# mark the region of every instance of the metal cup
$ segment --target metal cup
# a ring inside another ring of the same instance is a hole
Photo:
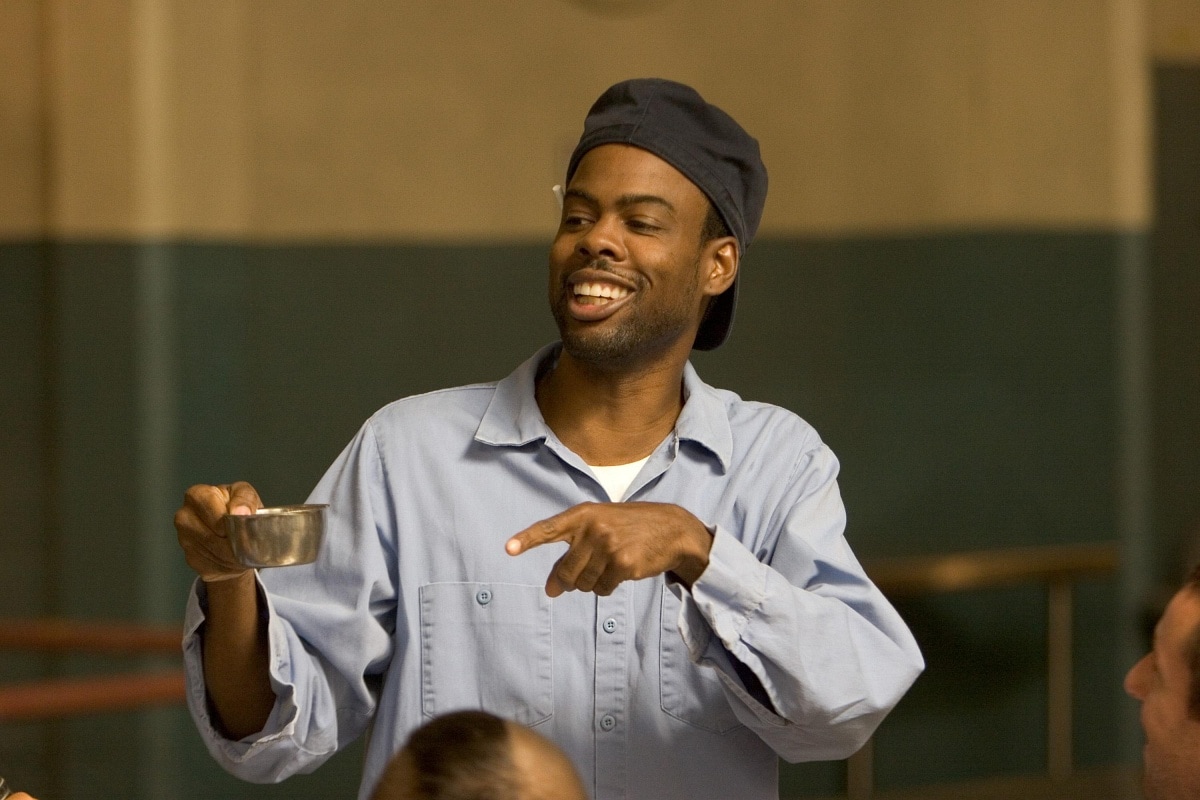
[[[316,560],[323,538],[328,505],[320,504],[302,504],[258,509],[257,513],[250,515],[226,515],[224,521],[234,554],[243,565],[252,568],[275,567],[312,563]]]

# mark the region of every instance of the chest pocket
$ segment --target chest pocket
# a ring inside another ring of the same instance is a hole
[[[686,646],[677,628],[681,602],[668,587],[662,586],[660,648],[660,695],[662,711],[692,726],[719,734],[723,734],[741,725],[730,706],[720,680],[713,668],[697,666],[689,659]]]
[[[456,709],[482,709],[528,726],[548,720],[553,714],[552,637],[550,600],[541,586],[498,583],[440,583],[423,585],[419,588],[421,627],[422,714],[430,718]]]

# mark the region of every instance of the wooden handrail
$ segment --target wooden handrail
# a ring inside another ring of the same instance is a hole
[[[97,713],[133,710],[152,706],[182,703],[185,699],[185,678],[182,669],[165,672],[132,674],[28,682],[0,687],[0,722],[10,722],[53,719]]]
[[[46,720],[98,713],[124,711],[160,705],[181,703],[185,698],[184,672],[177,669],[165,672],[138,672],[99,676],[33,681],[0,686],[0,722]],[[177,626],[105,621],[43,618],[39,619],[0,619],[0,649],[62,654],[74,653],[128,656],[164,655],[181,656],[181,629]]]
[[[73,620],[45,618],[41,619],[0,619],[0,649],[61,653],[148,654],[181,654],[182,630],[177,626],[100,621]]]
[[[886,596],[895,597],[973,590],[1025,583],[1065,586],[1080,578],[1113,573],[1119,565],[1119,550],[1113,543],[1031,547],[878,560],[865,564],[867,573]],[[138,673],[99,677],[31,682],[0,687],[0,721],[43,719],[138,708],[153,705],[178,703],[186,699],[183,671],[163,673]],[[56,619],[0,619],[0,648],[59,653],[152,654],[180,655],[181,632],[176,626]],[[1068,626],[1066,631],[1067,663],[1069,668],[1069,590],[1064,600],[1053,605],[1061,610],[1065,601]],[[1051,638],[1051,647],[1064,636],[1060,622]],[[859,768],[869,768],[869,755],[858,759]]]
[[[1024,584],[1040,584],[1047,589],[1047,768],[1051,779],[1062,781],[1072,773],[1072,586],[1080,579],[1111,574],[1119,568],[1119,547],[1112,543],[1040,546],[886,559],[863,564],[866,572],[885,595],[894,598],[984,589]],[[848,800],[869,800],[873,795],[873,749],[871,741],[847,761]]]
[[[1041,546],[885,559],[864,563],[866,572],[885,595],[892,597],[911,596],[982,589],[1026,583],[1049,584],[1114,573],[1119,565],[1119,550],[1116,544],[1084,544]]]

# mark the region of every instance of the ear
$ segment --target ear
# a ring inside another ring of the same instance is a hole
[[[704,271],[702,278],[704,294],[712,298],[725,292],[733,283],[736,278],[739,266],[739,252],[736,238],[731,236],[714,239],[705,245],[703,257]]]

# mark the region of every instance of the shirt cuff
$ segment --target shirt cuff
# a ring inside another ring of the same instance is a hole
[[[768,567],[757,560],[741,542],[718,525],[711,529],[714,537],[707,567],[689,591],[679,582],[670,582],[671,588],[681,600],[679,627],[692,661],[698,663],[708,649],[712,635],[716,635],[725,648],[732,650],[739,640],[751,614],[759,608],[765,598]]]
[[[187,703],[201,736],[209,750],[219,762],[242,763],[272,742],[294,737],[298,720],[294,675],[286,644],[286,634],[269,597],[256,573],[255,579],[268,627],[269,675],[276,702],[262,731],[235,741],[224,736],[212,720],[203,670],[203,642],[200,632],[206,620],[207,591],[203,581],[197,577],[190,592],[185,613],[183,646],[185,671],[187,678]]]

